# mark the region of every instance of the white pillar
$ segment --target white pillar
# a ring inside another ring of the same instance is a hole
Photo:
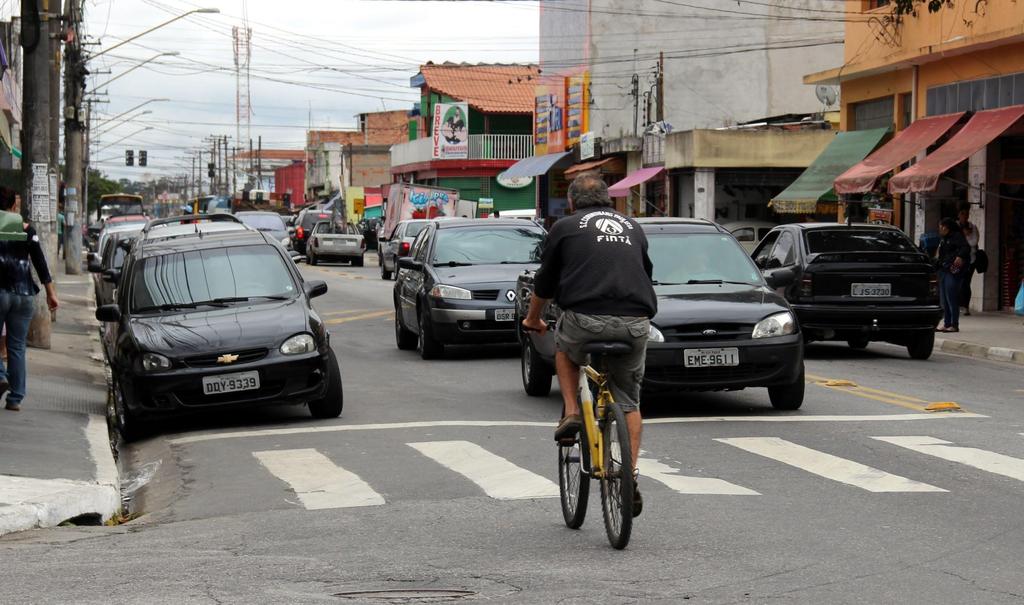
[[[977,226],[979,233],[979,249],[984,250],[989,258],[989,270],[984,274],[974,274],[971,285],[972,292],[971,311],[993,311],[998,308],[999,246],[999,199],[995,196],[987,194],[985,190],[998,188],[999,172],[995,170],[1000,164],[991,157],[988,146],[969,157],[968,166],[969,182],[968,199],[971,205],[969,220]]]
[[[715,168],[696,168],[694,176],[694,214],[695,218],[707,219],[711,221],[715,221]]]

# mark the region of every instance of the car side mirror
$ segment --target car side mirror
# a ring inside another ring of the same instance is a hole
[[[118,247],[126,252],[130,252],[133,241],[132,240],[126,239],[127,240],[122,240],[118,242]]]
[[[795,272],[790,269],[779,269],[766,276],[766,281],[769,287],[773,289],[788,287],[794,283],[796,276]]]
[[[408,257],[400,257],[398,260],[398,267],[401,269],[405,269],[409,270],[418,271],[422,270],[422,263],[412,258]]]
[[[90,259],[87,266],[89,272],[94,273],[98,273],[102,272],[102,267],[100,263],[99,259],[95,258]]]
[[[121,317],[120,308],[115,304],[100,306],[96,311],[95,316],[98,321],[106,323],[115,323],[120,321]]]
[[[315,298],[323,295],[328,292],[328,287],[325,281],[321,280],[313,280],[305,282],[304,288],[306,293],[309,298]]]
[[[117,284],[119,280],[121,273],[120,269],[109,269],[103,272],[103,279],[109,283],[113,284]]]

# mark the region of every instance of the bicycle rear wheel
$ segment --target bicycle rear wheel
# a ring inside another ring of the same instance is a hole
[[[567,528],[576,529],[581,528],[586,515],[589,496],[590,474],[590,459],[589,446],[585,430],[581,429],[572,445],[558,445],[558,452],[560,496],[562,512]]]
[[[616,403],[612,402],[606,406],[606,413],[602,425],[602,431],[604,443],[603,467],[604,473],[600,481],[602,502],[602,509],[607,536],[610,543],[615,549],[624,549],[630,540],[633,517],[633,498],[634,486],[630,439],[624,413]]]

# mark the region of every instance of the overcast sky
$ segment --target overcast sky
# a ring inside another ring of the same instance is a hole
[[[354,127],[354,116],[361,112],[410,108],[417,96],[408,81],[425,61],[508,62],[537,62],[538,15],[537,2],[403,1],[360,0],[87,0],[86,33],[101,45],[89,47],[93,54],[195,7],[220,8],[220,15],[192,15],[93,60],[90,89],[99,85],[109,103],[95,106],[94,125],[101,150],[94,146],[94,165],[112,177],[142,180],[165,174],[184,174],[192,164],[186,157],[204,144],[203,139],[212,135],[229,135],[234,146],[236,82],[231,30],[247,17],[252,33],[251,79],[252,137],[262,136],[264,148],[302,149],[307,123],[328,128]],[[153,98],[171,98],[142,108],[153,112],[116,126],[100,122]],[[150,168],[124,167],[124,150],[147,149]],[[103,83],[147,59],[164,52],[178,52],[178,56],[161,57],[104,87]],[[150,130],[132,135],[147,126]]]

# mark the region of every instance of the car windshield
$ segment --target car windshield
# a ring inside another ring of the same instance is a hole
[[[742,283],[756,285],[763,283],[760,272],[743,250],[731,236],[717,233],[703,234],[658,234],[649,236],[649,255],[653,264],[653,278],[656,285],[669,285],[711,283]]]
[[[243,223],[260,231],[283,231],[287,229],[282,218],[276,214],[239,214],[237,216]]]
[[[405,236],[403,237],[410,238],[415,238],[426,226],[428,222],[421,222],[409,223],[406,228]]]
[[[149,257],[138,264],[134,274],[132,297],[132,310],[136,312],[166,308],[192,307],[206,303],[231,302],[253,299],[291,298],[296,295],[296,285],[281,255],[272,245],[253,245],[207,249]]]
[[[522,264],[539,262],[544,233],[538,229],[511,227],[475,227],[471,228],[439,229],[437,236],[433,261],[435,265],[456,264]]]
[[[805,238],[809,254],[827,253],[860,252],[919,252],[913,244],[902,232],[893,230],[837,229],[826,229],[824,230],[810,230],[806,232]]]

